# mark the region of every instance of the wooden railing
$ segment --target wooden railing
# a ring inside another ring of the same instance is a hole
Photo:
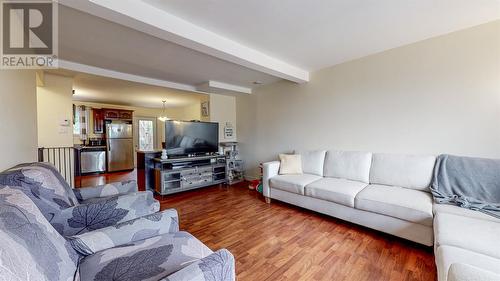
[[[75,170],[75,153],[73,147],[52,147],[48,148],[42,147],[38,149],[38,162],[48,162],[54,165],[56,168],[71,187],[75,186],[74,182]]]

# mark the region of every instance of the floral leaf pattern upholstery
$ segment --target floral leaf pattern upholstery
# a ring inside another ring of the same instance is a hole
[[[142,280],[160,274],[164,271],[160,266],[163,262],[163,260],[168,258],[171,254],[173,249],[173,245],[165,245],[155,248],[139,251],[130,256],[120,257],[115,259],[104,267],[95,277],[94,280],[98,281],[117,280],[129,281]]]
[[[76,205],[78,202],[73,193],[68,193],[66,187],[67,183],[58,177],[59,174],[54,172],[53,168],[50,164],[40,163],[37,165],[20,165],[1,173],[0,174],[0,185],[8,186],[19,189],[29,197],[38,207],[44,216],[49,220],[57,213],[61,210]]]
[[[73,206],[73,205],[77,204],[77,198],[73,192],[73,188],[68,184],[54,165],[50,163],[46,162],[35,162],[31,163],[26,163],[18,165],[8,170],[22,170],[26,174],[31,177],[40,182],[47,188],[53,188],[57,194],[61,194],[63,197],[67,198],[68,203]]]
[[[80,262],[80,275],[81,281],[98,280],[103,280],[96,277],[110,276],[110,268],[117,272],[127,272],[127,280],[133,280],[156,281],[166,277],[171,274],[178,271],[201,258],[207,257],[213,253],[210,249],[190,234],[186,232],[181,232],[165,234],[132,243],[128,245],[105,250],[86,257]],[[131,263],[130,260],[134,258],[141,258],[149,262],[149,257],[154,257],[155,262],[151,261],[152,266],[143,266],[139,263]],[[156,249],[162,248],[161,255]],[[137,275],[132,274],[137,271]],[[161,271],[157,269],[161,267]]]
[[[178,214],[175,209],[169,209],[161,212],[155,213],[107,227],[74,236],[68,237],[71,244],[80,254],[87,256],[106,249],[128,244],[167,233],[174,233],[179,231]]]
[[[203,273],[206,281],[210,281],[231,280],[234,278],[234,268],[230,264],[233,258],[231,254],[227,251],[219,251],[205,258],[201,259],[198,265]]]
[[[96,198],[100,198],[130,193],[134,192],[138,192],[137,182],[133,180],[111,183],[94,187],[81,188],[73,190],[77,199],[81,202],[89,199]]]
[[[93,230],[115,224],[120,221],[126,216],[128,212],[126,209],[118,208],[117,198],[111,198],[104,201],[105,202],[91,203],[73,208],[71,218],[67,220],[69,226],[78,229],[82,229],[76,233],[78,234],[84,230]]]
[[[235,279],[234,257],[227,249],[221,249],[206,257],[199,260],[161,280],[162,281],[214,281],[234,281]]]
[[[35,203],[45,217],[57,231],[66,236],[82,233],[104,227],[159,211],[160,206],[158,201],[153,196],[152,192],[137,192],[137,185],[135,181],[120,182],[83,190],[73,190],[62,177],[53,165],[46,163],[29,163],[20,165],[0,173],[0,187],[7,186],[21,190]]]
[[[105,198],[95,201],[90,200],[76,206],[59,211],[49,222],[64,236],[71,236],[76,235],[121,223],[125,223],[130,220],[157,212],[160,206],[158,201],[154,199],[152,192],[149,191],[145,192],[139,192],[123,195],[119,195]]]
[[[20,190],[5,186],[0,191],[0,240],[2,246],[0,252],[0,276],[5,280],[74,280],[79,256],[68,243],[48,222],[33,202]]]
[[[164,216],[164,212],[161,213],[159,212],[142,217],[150,221],[154,221],[157,222],[161,220]],[[175,211],[175,217],[178,218],[177,211],[173,209],[168,210],[171,212]]]

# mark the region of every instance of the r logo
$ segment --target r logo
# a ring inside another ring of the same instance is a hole
[[[41,55],[48,55],[53,54],[53,3],[49,2],[2,2],[2,16],[3,20],[2,39],[3,55],[28,55],[32,54]]]

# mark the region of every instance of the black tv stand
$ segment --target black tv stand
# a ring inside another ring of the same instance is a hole
[[[200,155],[202,156],[180,157],[176,157],[167,159],[153,158],[155,179],[154,184],[154,191],[161,195],[166,195],[213,185],[218,184],[226,183],[227,181],[225,156],[217,155]]]

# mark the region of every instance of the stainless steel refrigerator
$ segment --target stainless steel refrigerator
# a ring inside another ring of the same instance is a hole
[[[133,145],[133,139],[132,124],[123,123],[119,122],[114,122],[112,123],[106,124],[107,150],[107,157],[108,171],[110,172],[134,169],[134,159],[133,154],[134,150]]]

